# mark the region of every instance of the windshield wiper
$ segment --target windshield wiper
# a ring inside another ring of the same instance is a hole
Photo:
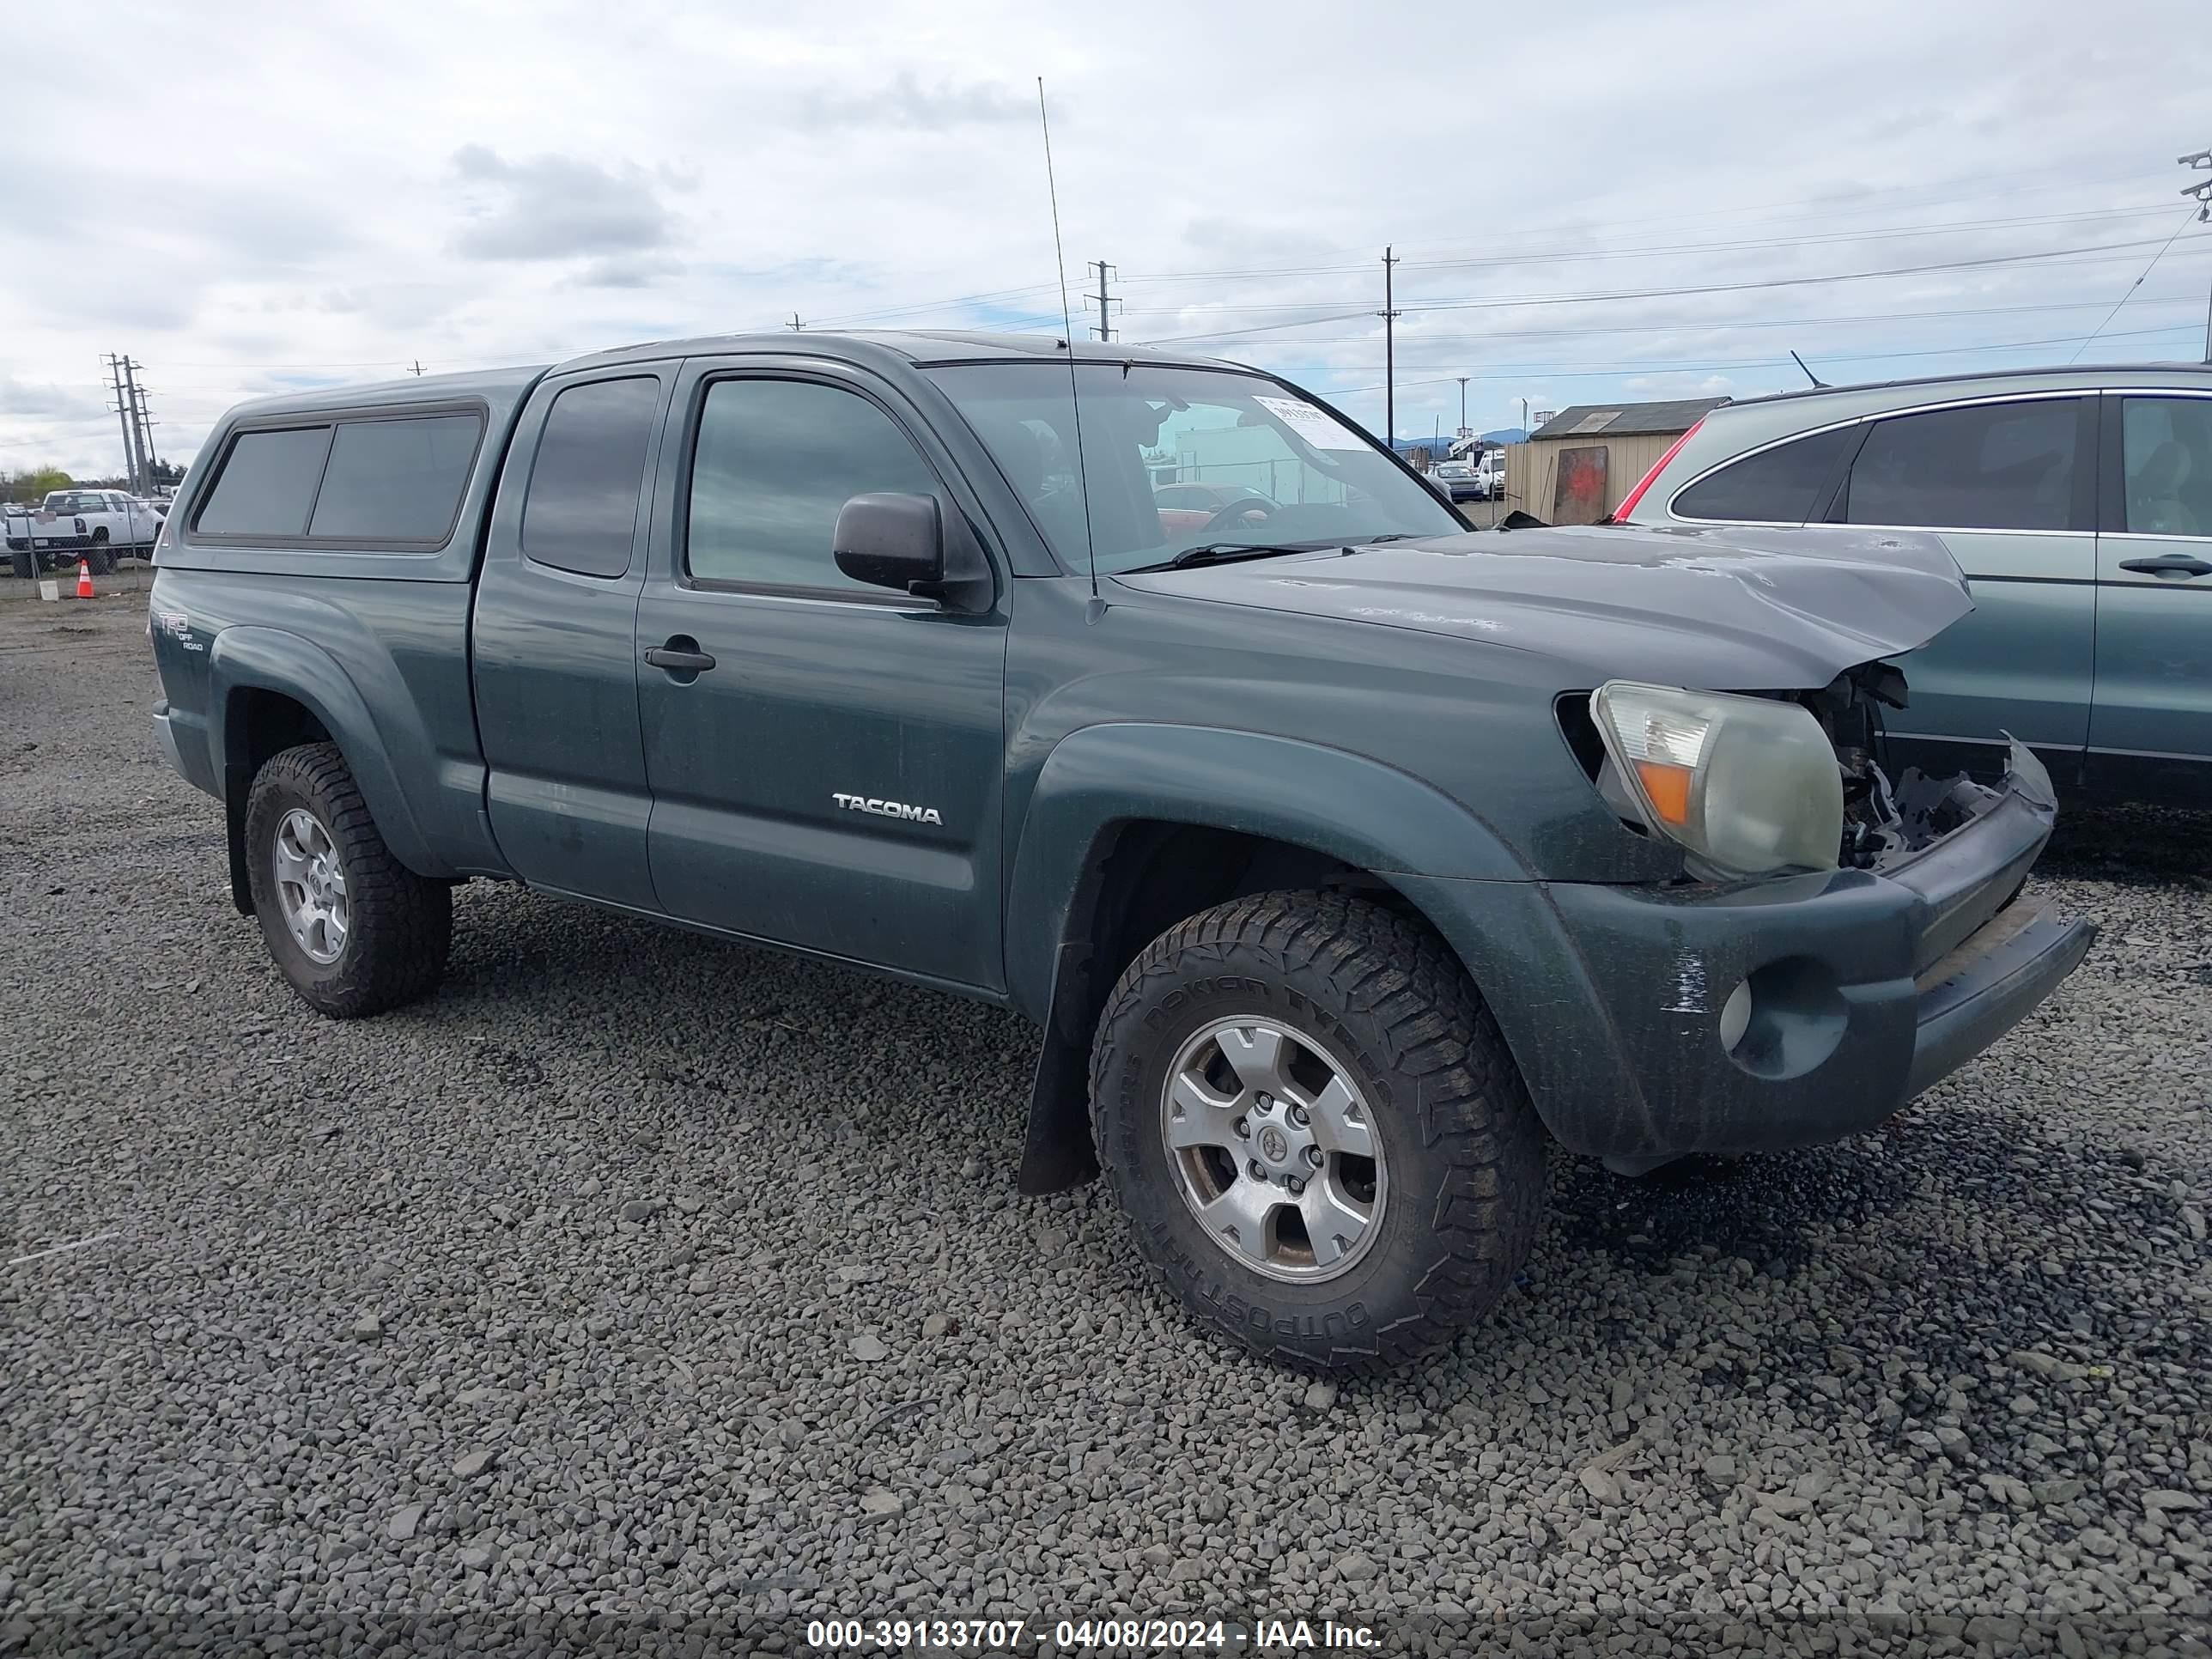
[[[1223,541],[1200,544],[1180,550],[1167,560],[1135,568],[1129,574],[1198,567],[1289,553],[1314,551],[1325,544],[1299,543],[1263,544],[1233,541]]]

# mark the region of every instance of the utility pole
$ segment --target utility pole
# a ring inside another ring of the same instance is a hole
[[[1395,261],[1392,246],[1387,246],[1382,260],[1385,279],[1385,307],[1380,313],[1386,324],[1386,436],[1388,447],[1395,453],[1395,320],[1399,314],[1394,305],[1392,281]]]
[[[131,407],[124,392],[122,360],[112,353],[106,355],[104,360],[110,368],[126,468],[132,490],[136,492],[138,483],[131,418]]]
[[[799,314],[794,311],[788,326],[793,332],[803,331],[803,326]]]
[[[126,402],[130,415],[129,422],[133,466],[132,491],[133,495],[143,495],[151,489],[151,479],[146,437],[141,421],[141,398],[136,378],[137,364],[127,355],[121,362]]]
[[[1456,376],[1460,390],[1460,408],[1459,436],[1463,437],[1470,435],[1468,429],[1466,398],[1466,390],[1470,376]]]
[[[2185,189],[2180,193],[2197,200],[2199,204],[2197,217],[2200,222],[2212,221],[2212,177]],[[2212,149],[2177,157],[2178,164],[2196,171],[2212,171]],[[2212,366],[2212,294],[2209,294],[2204,362]]]
[[[1098,274],[1098,287],[1096,295],[1087,297],[1086,304],[1094,300],[1099,309],[1099,319],[1096,328],[1100,341],[1110,341],[1113,337],[1109,319],[1109,307],[1119,302],[1109,296],[1108,287],[1109,272],[1119,269],[1102,260],[1090,262],[1089,268],[1096,270]]]
[[[146,388],[134,380],[132,384],[136,422],[140,434],[141,448],[145,474],[144,483],[148,492],[155,486],[155,470],[158,463],[152,433],[155,424],[148,406]],[[126,360],[126,370],[143,368]]]
[[[421,377],[424,372],[418,358],[412,361],[412,373],[415,377]]]

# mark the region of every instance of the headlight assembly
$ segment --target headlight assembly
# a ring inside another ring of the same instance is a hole
[[[1843,803],[1838,763],[1829,739],[1811,712],[1793,702],[1614,681],[1592,693],[1590,710],[1631,807],[1649,829],[1677,842],[1717,875],[1756,877],[1790,870],[1835,868],[1840,844]]]

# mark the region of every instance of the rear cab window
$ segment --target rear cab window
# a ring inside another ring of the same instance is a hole
[[[451,538],[486,426],[479,410],[428,410],[420,414],[374,415],[241,431],[234,438],[192,524],[194,536],[305,549],[435,549]]]
[[[242,432],[235,439],[193,526],[200,535],[265,538],[291,538],[303,534],[331,441],[331,427],[319,426]]]
[[[520,543],[525,557],[534,563],[576,574],[610,580],[623,576],[629,569],[647,457],[659,407],[660,380],[649,375],[584,382],[562,389],[551,404],[533,460],[525,495]]]
[[[310,538],[357,539],[425,543],[441,542],[448,536],[483,432],[482,420],[474,415],[452,414],[409,418],[349,422],[337,428],[307,533]]]

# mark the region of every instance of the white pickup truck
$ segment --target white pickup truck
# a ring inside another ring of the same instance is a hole
[[[161,527],[161,517],[150,504],[119,490],[75,489],[49,492],[38,509],[11,507],[5,509],[5,538],[15,575],[23,578],[83,558],[96,575],[109,573],[123,551],[150,551]]]

